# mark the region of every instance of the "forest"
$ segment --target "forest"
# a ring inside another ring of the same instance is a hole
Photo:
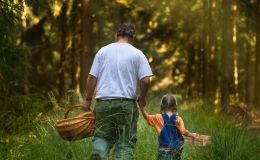
[[[137,31],[133,45],[143,51],[149,62],[153,72],[152,85],[149,91],[148,104],[147,108],[151,112],[159,112],[160,98],[164,93],[174,93],[180,102],[181,111],[188,128],[202,134],[212,135],[212,144],[204,148],[189,145],[185,146],[183,160],[256,160],[260,158],[259,150],[260,146],[260,79],[260,0],[112,0],[0,0],[0,156],[0,160],[25,159],[38,159],[77,160],[86,158],[91,152],[91,138],[73,142],[66,142],[59,137],[54,126],[55,120],[63,118],[65,111],[74,104],[82,103],[85,97],[86,80],[95,55],[100,48],[115,41],[117,28],[122,22],[130,22],[135,25]],[[156,159],[156,135],[151,127],[147,128],[144,119],[140,116],[138,124],[138,143],[135,152],[135,159],[140,160]]]

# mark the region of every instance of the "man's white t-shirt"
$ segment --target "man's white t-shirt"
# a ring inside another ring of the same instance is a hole
[[[108,45],[101,48],[96,55],[89,74],[94,75],[97,79],[96,98],[99,99],[110,99],[123,98],[136,99],[136,93],[137,89],[138,81],[145,77],[153,75],[152,71],[148,62],[144,54],[139,50],[130,44],[126,43],[115,42],[117,43],[112,43]]]

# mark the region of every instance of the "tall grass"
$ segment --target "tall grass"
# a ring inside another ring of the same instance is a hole
[[[183,160],[259,160],[260,158],[259,152],[260,146],[260,140],[248,131],[242,128],[237,126],[236,122],[230,117],[216,112],[216,107],[211,105],[207,105],[202,102],[191,102],[187,103],[183,103],[179,112],[185,122],[186,128],[192,132],[196,132],[202,134],[212,135],[212,145],[205,147],[197,147],[185,144],[183,154],[182,156]],[[68,142],[61,139],[58,135],[53,125],[55,119],[59,119],[62,115],[62,113],[58,112],[54,114],[50,114],[33,126],[30,123],[26,124],[20,124],[31,126],[31,131],[0,138],[0,159],[7,160],[78,160],[87,159],[91,152],[91,139],[85,139],[80,141]],[[157,156],[157,136],[155,131],[152,127],[148,126],[145,120],[140,116],[138,124],[138,139],[137,146],[135,150],[135,160],[155,160]],[[159,101],[155,98],[150,103],[147,108],[151,114],[159,111]]]
[[[212,135],[212,145],[203,148],[197,147],[187,146],[185,150],[184,158],[196,160],[208,160],[212,159],[217,160],[255,160],[260,159],[259,149],[260,147],[260,140],[254,135],[247,130],[243,128],[238,126],[234,119],[222,113],[215,113],[217,108],[212,106],[204,104],[200,102],[191,106],[192,108],[182,111],[182,114],[185,120],[187,128],[188,128],[192,131],[197,132],[203,134]],[[191,105],[191,104],[184,104],[187,105]]]

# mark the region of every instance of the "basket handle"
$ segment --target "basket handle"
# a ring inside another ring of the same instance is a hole
[[[74,105],[68,109],[65,113],[65,118],[66,120],[69,113],[70,112],[75,109],[78,108],[83,108],[84,107],[83,104],[78,104]]]

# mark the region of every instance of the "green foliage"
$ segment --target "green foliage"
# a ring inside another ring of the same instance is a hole
[[[0,151],[1,155],[5,155],[0,157],[1,160],[18,159],[26,160],[37,159],[41,159],[66,160],[64,159],[74,160],[83,159],[89,155],[91,149],[90,144],[91,144],[89,140],[83,140],[75,142],[68,142],[63,140],[58,136],[54,127],[53,126],[53,121],[47,120],[43,123],[39,123],[30,128],[34,132],[29,132],[10,137],[1,138],[0,147]]]
[[[0,127],[1,125],[0,134],[3,135],[25,133],[31,130],[35,124],[39,121],[43,114],[47,112],[50,107],[48,101],[35,95],[24,95],[26,96],[16,95],[18,96],[6,97],[0,97],[0,107],[1,105],[0,114]]]
[[[13,37],[8,37],[10,33],[11,32],[12,32],[15,27],[14,25],[18,23],[21,19],[21,16],[23,11],[23,7],[21,3],[17,1],[9,2],[11,1],[6,0],[2,0],[0,3],[0,34],[2,35],[0,39],[0,42],[2,42],[2,40],[8,38],[8,39]]]
[[[10,95],[12,91],[13,92],[23,92],[23,88],[26,84],[26,79],[27,69],[29,68],[28,59],[28,49],[25,47],[12,45],[7,43],[0,50],[0,91],[5,95]]]
[[[25,0],[25,1],[27,5],[32,7],[34,15],[40,16],[42,14],[40,13],[46,11],[46,10],[49,6],[48,0]]]
[[[9,59],[0,67],[0,80],[5,86],[5,90],[13,90],[13,86],[9,87],[9,83],[22,86],[26,83],[26,87],[19,87],[14,93],[24,90],[35,92],[45,92],[52,91],[58,88],[75,89],[79,83],[75,77],[80,77],[79,71],[86,68],[79,68],[81,58],[93,59],[87,54],[85,58],[80,57],[83,49],[82,37],[92,35],[88,46],[96,53],[99,48],[115,40],[115,32],[118,25],[123,22],[131,22],[135,24],[137,33],[134,45],[143,51],[149,60],[155,75],[154,83],[158,83],[168,81],[165,85],[161,85],[163,89],[167,87],[184,92],[192,90],[188,96],[200,95],[214,99],[217,94],[217,88],[221,86],[218,82],[229,65],[222,66],[221,55],[223,48],[223,37],[222,33],[225,22],[223,13],[222,1],[213,1],[197,0],[183,1],[179,0],[173,1],[164,0],[158,1],[141,0],[91,1],[91,17],[89,24],[93,25],[93,30],[83,34],[82,21],[82,1],[78,0],[73,1],[63,0],[52,1],[48,0],[35,0],[13,1],[3,0],[0,4],[0,28],[0,46],[1,58]],[[232,27],[236,26],[236,34],[232,37],[237,41],[228,46],[233,53],[225,55],[233,56],[230,61],[236,60],[233,55],[237,54],[237,64],[238,84],[234,84],[233,62],[232,69],[229,88],[231,96],[239,95],[239,100],[245,99],[247,90],[246,81],[251,81],[248,75],[254,74],[254,60],[255,32],[254,28],[256,24],[255,19],[256,5],[255,1],[228,1],[229,11],[233,13],[229,18],[229,27],[223,30],[235,31]],[[62,5],[67,6],[65,22],[61,22],[61,11]],[[65,36],[63,42],[61,38],[62,26],[66,26],[64,30]],[[60,86],[60,77],[64,77],[64,86]],[[16,64],[15,68],[10,61],[14,58]],[[63,49],[65,56],[61,56],[62,46],[67,46]],[[209,77],[210,84],[205,77]]]
[[[0,6],[0,34],[2,35],[0,38],[0,91],[0,95],[8,95],[12,92],[22,92],[24,86],[26,82],[26,71],[29,65],[28,62],[28,53],[29,51],[27,47],[19,45],[17,45],[17,39],[19,36],[19,28],[16,26],[20,23],[23,10],[22,4],[16,1],[12,3],[8,1],[1,1]]]

